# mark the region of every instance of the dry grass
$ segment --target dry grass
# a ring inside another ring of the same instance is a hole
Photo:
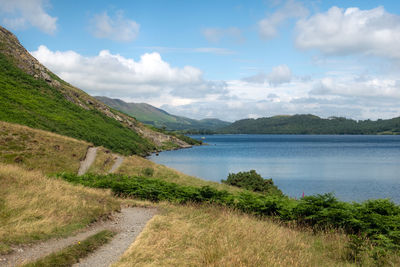
[[[41,172],[35,171],[28,171],[20,167],[11,165],[0,164],[0,239],[5,245],[33,242],[37,240],[49,238],[55,236],[65,236],[80,228],[84,227],[88,224],[111,212],[120,208],[120,202],[111,196],[110,191],[86,188],[79,186],[74,186],[60,180],[52,179],[43,176]]]
[[[77,172],[81,159],[85,157],[87,149],[90,144],[86,142],[63,136],[45,131],[34,129],[24,126],[3,122],[0,121],[0,162],[18,164],[30,169],[35,169],[40,170],[47,174],[50,174],[63,171],[72,172]]]
[[[116,158],[116,155],[112,153],[111,152],[110,150],[102,147],[98,147],[97,153],[95,161],[89,169],[88,172],[89,173],[105,174],[109,172],[115,162]]]
[[[203,206],[175,206],[164,204],[166,212],[153,218],[148,225],[119,261],[112,267],[139,266],[351,266],[356,265],[345,260],[347,251],[346,245],[348,240],[346,236],[338,233],[327,233],[315,235],[310,231],[291,229],[268,220],[262,220],[243,214],[219,207]]]
[[[156,178],[175,183],[182,185],[201,187],[202,186],[210,186],[216,188],[220,190],[226,190],[232,192],[242,191],[241,189],[224,184],[204,180],[196,177],[190,176],[176,170],[167,167],[163,165],[157,164],[151,161],[141,157],[137,156],[131,156],[126,158],[122,164],[117,172],[118,173],[130,175],[140,175],[145,176],[145,169],[150,168],[154,170],[153,178]]]

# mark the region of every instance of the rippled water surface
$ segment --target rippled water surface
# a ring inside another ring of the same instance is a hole
[[[207,180],[218,181],[227,177],[228,173],[243,171],[254,169],[265,178],[272,178],[276,184],[284,193],[293,197],[300,197],[304,191],[306,195],[319,193],[334,192],[337,197],[346,201],[360,201],[373,198],[389,198],[400,204],[400,136],[363,136],[291,135],[208,135],[204,141],[209,145],[174,151],[161,152],[158,156],[152,155],[150,159],[158,163],[163,164],[181,171]],[[200,140],[201,136],[192,136],[192,137]]]

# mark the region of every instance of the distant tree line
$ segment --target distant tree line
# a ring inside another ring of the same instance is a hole
[[[307,114],[309,115],[278,116],[255,119],[245,119],[237,121],[226,127],[220,129],[217,133],[232,134],[400,134],[400,117],[384,120],[380,119],[376,121],[368,120],[356,120],[339,117],[332,117],[324,119],[317,116]]]

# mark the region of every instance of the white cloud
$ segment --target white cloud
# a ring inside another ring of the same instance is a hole
[[[337,7],[333,7],[324,13],[318,13],[306,19],[302,19],[296,24],[297,32],[296,43],[298,47],[305,49],[317,49],[326,54],[345,55],[359,53],[370,55],[384,56],[390,58],[400,59],[400,16],[386,12],[383,7],[379,7],[368,10],[361,10],[357,8],[352,8],[342,9]]]
[[[220,42],[222,39],[226,39],[238,43],[244,42],[245,38],[243,37],[242,32],[239,28],[233,27],[232,27],[224,29],[225,28],[206,28],[202,30],[202,34],[209,42],[216,43]]]
[[[45,33],[52,34],[56,31],[57,27],[57,18],[49,15],[45,10],[46,5],[48,2],[44,0],[0,0],[0,14],[2,18],[2,22],[5,26],[15,30],[18,29],[22,29],[27,27],[30,25],[38,28]]]
[[[262,39],[270,39],[275,37],[278,33],[279,27],[283,25],[286,21],[292,18],[299,18],[307,16],[308,11],[301,2],[298,2],[294,0],[288,0],[282,8],[280,8],[274,13],[261,20],[258,24],[259,28],[259,33]]]
[[[122,11],[117,11],[114,17],[110,17],[106,11],[100,14],[96,14],[91,21],[91,31],[94,36],[98,38],[104,38],[124,42],[128,42],[136,39],[139,33],[140,25],[134,21],[129,19],[124,18],[124,15]]]
[[[383,77],[371,77],[361,80],[356,76],[349,76],[338,78],[334,76],[326,76],[318,79],[293,79],[289,82],[278,86],[235,80],[226,82],[227,95],[212,100],[198,99],[190,104],[176,105],[165,103],[162,107],[172,114],[178,114],[194,118],[217,117],[225,120],[232,121],[248,117],[262,117],[287,114],[315,114],[322,117],[339,116],[361,119],[391,118],[400,116],[400,108],[397,104],[400,100],[400,80]]]
[[[269,83],[276,86],[277,85],[290,82],[292,75],[290,68],[286,65],[280,65],[273,68],[271,73],[268,75],[268,79]]]
[[[255,83],[264,83],[268,82],[271,85],[276,86],[281,84],[290,82],[292,78],[292,73],[290,69],[287,65],[284,64],[273,67],[271,72],[268,74],[263,73],[259,73],[253,76],[247,77],[243,79],[245,81]]]
[[[365,77],[364,79],[354,76],[344,77],[338,78],[326,77],[320,80],[310,92],[311,95],[322,96],[335,96],[355,98],[362,99],[362,98],[371,99],[376,99],[378,104],[379,99],[396,99],[396,101],[400,101],[400,81],[395,79],[371,77]]]
[[[94,94],[104,94],[116,96],[123,96],[140,97],[144,95],[148,96],[165,94],[183,97],[189,96],[192,98],[203,97],[209,94],[223,92],[224,88],[224,83],[205,81],[202,77],[202,72],[197,68],[190,66],[186,66],[182,68],[171,67],[168,63],[164,61],[158,53],[147,53],[142,55],[138,61],[116,54],[112,54],[106,50],[101,51],[97,56],[91,57],[85,57],[73,51],[67,51],[63,52],[57,51],[53,52],[43,45],[36,51],[31,52],[32,55],[66,81],[75,85]]]
[[[215,117],[226,120],[232,121],[248,117],[260,117],[287,114],[312,113],[323,117],[336,116],[344,116],[359,119],[367,119],[388,118],[400,116],[400,79],[394,77],[371,75],[365,76],[344,74],[339,75],[331,72],[320,78],[312,77],[308,79],[292,76],[289,68],[285,65],[275,66],[269,74],[265,74],[263,83],[245,80],[215,81],[208,81],[203,78],[201,70],[190,66],[179,68],[173,67],[162,59],[159,53],[148,53],[143,55],[137,60],[110,53],[106,50],[100,52],[97,56],[85,57],[73,51],[51,51],[44,46],[40,46],[37,51],[31,53],[50,69],[67,81],[92,94],[121,98],[133,102],[146,102],[163,108],[170,113],[195,118]]]

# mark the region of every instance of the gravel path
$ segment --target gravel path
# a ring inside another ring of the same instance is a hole
[[[155,208],[143,208],[133,207],[131,208],[123,208],[121,212],[114,215],[112,220],[98,222],[89,227],[85,232],[80,233],[75,236],[69,237],[62,239],[55,239],[30,246],[16,248],[14,253],[4,256],[0,256],[0,266],[15,266],[32,261],[36,260],[49,254],[60,250],[65,247],[78,242],[100,231],[107,229],[117,232],[113,239],[88,257],[82,260],[82,262],[74,266],[108,266],[119,258],[130,245],[142,230],[149,219],[151,219],[156,212]]]
[[[86,172],[90,167],[94,161],[96,157],[98,147],[89,147],[87,151],[85,159],[80,162],[80,167],[78,171],[78,175],[82,175],[86,173]]]
[[[120,155],[117,155],[117,158],[114,164],[110,170],[109,169],[109,173],[114,173],[120,166],[123,163],[124,157]]]

